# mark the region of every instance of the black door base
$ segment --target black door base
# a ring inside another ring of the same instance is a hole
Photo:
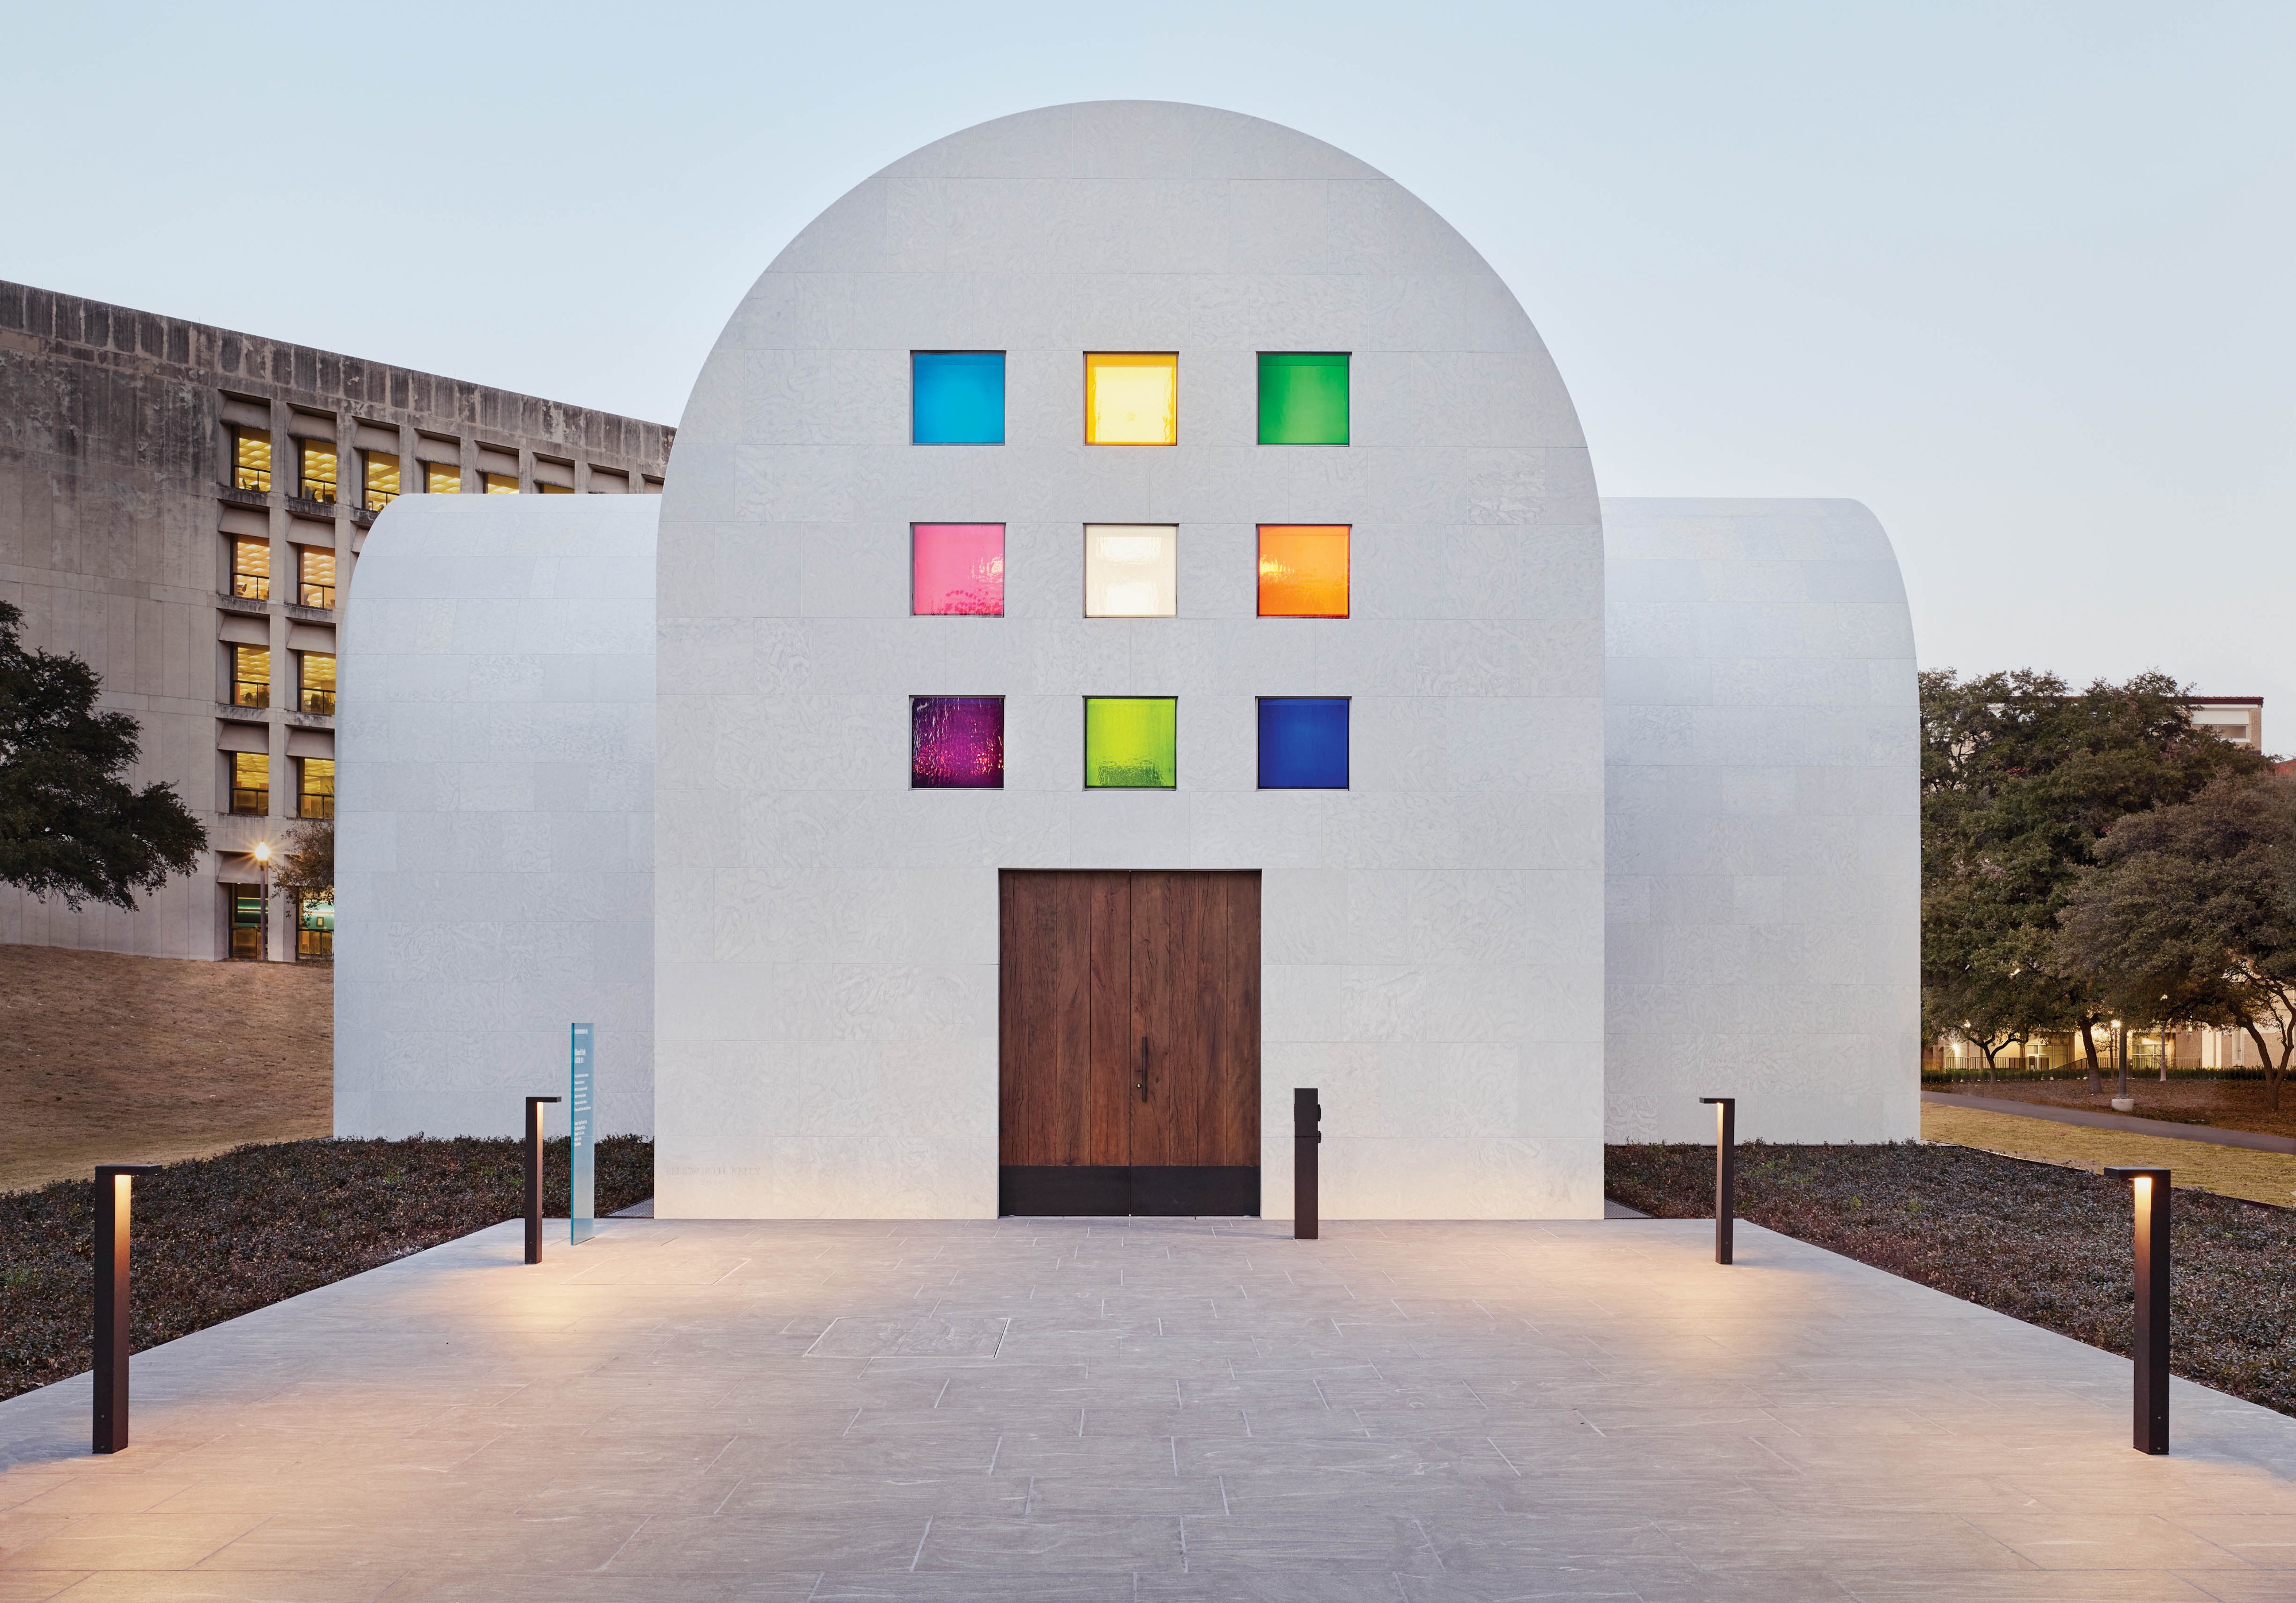
[[[999,1215],[1005,1216],[1259,1217],[1260,1213],[1260,1169],[1253,1166],[1003,1166],[999,1171]]]

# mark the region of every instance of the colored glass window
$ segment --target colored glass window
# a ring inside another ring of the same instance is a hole
[[[1349,527],[1346,525],[1262,525],[1259,529],[1258,612],[1261,617],[1306,617],[1344,618],[1349,615]]]
[[[1172,617],[1177,615],[1177,525],[1089,524],[1085,526],[1085,616],[1119,618]]]
[[[1349,356],[1346,353],[1262,353],[1259,357],[1259,441],[1263,444],[1348,444],[1349,440]]]
[[[1090,445],[1172,445],[1177,443],[1177,355],[1168,353],[1088,353],[1086,358],[1086,440]]]
[[[913,615],[1002,615],[1004,611],[1004,524],[919,523],[912,525],[913,568]]]
[[[1004,352],[913,352],[913,442],[922,444],[1003,444],[1004,440]]]
[[[1177,699],[1152,697],[1087,697],[1085,703],[1086,788],[1174,788],[1177,783]]]
[[[1003,785],[1004,700],[999,696],[913,696],[912,701],[912,788],[1001,788]]]
[[[1349,785],[1349,699],[1264,697],[1258,702],[1259,788],[1347,788]]]

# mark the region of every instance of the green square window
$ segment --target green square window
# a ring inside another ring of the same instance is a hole
[[[1086,697],[1085,726],[1086,788],[1175,788],[1177,782],[1177,702],[1175,698],[1134,697]]]
[[[1261,353],[1259,357],[1259,442],[1264,444],[1349,444],[1349,355],[1346,353]]]

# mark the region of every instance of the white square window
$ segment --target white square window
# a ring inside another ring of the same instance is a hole
[[[1087,617],[1169,617],[1177,615],[1177,525],[1089,524],[1085,526],[1085,612]]]

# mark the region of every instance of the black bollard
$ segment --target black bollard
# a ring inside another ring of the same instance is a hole
[[[99,1164],[94,1171],[94,1334],[93,1451],[101,1455],[122,1451],[129,1445],[131,1201],[133,1177],[156,1172],[160,1165],[150,1163]]]
[[[543,1204],[544,1106],[559,1102],[560,1097],[526,1097],[527,1139],[525,1188],[525,1263],[539,1264],[543,1259]]]
[[[1320,1106],[1315,1088],[1294,1088],[1295,1139],[1295,1239],[1316,1239],[1319,1232],[1319,1183]]]
[[[1734,1097],[1702,1097],[1700,1102],[1715,1106],[1718,1110],[1715,1259],[1718,1264],[1729,1265],[1734,1260]]]
[[[2134,1393],[2133,1447],[2143,1454],[2165,1455],[2169,1451],[2169,1295],[2171,1256],[2170,1214],[2171,1170],[2158,1167],[2119,1166],[2105,1168],[2104,1175],[2129,1181],[2134,1194],[2135,1294],[2133,1344]]]

